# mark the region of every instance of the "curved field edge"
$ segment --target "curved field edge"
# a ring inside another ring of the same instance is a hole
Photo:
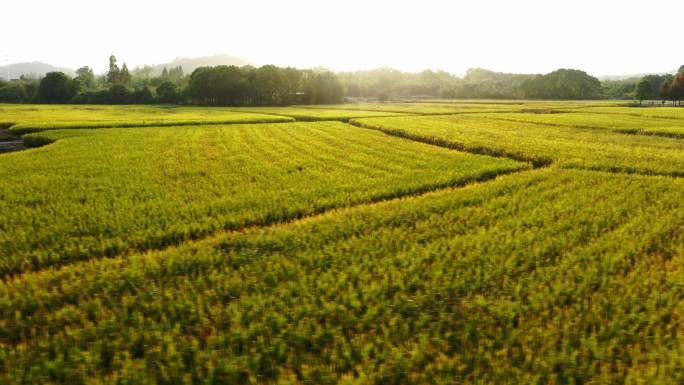
[[[684,177],[684,147],[679,139],[641,135],[623,135],[605,130],[590,129],[584,130],[572,127],[534,124],[526,122],[500,120],[493,117],[469,115],[445,116],[414,116],[383,118],[363,118],[350,120],[350,124],[421,142],[472,153],[513,159],[532,163],[537,168],[553,164],[559,167],[618,173],[657,176]],[[535,127],[534,132],[528,127],[522,127],[527,124]],[[601,147],[605,143],[610,147]]]
[[[51,130],[68,129],[86,129],[111,128],[161,127],[186,126],[213,125],[238,124],[259,124],[268,123],[291,122],[296,120],[292,117],[264,114],[261,116],[256,115],[237,119],[210,120],[172,121],[144,121],[122,122],[86,122],[88,123],[76,122],[40,123],[23,123],[15,124],[9,127],[9,131],[14,134],[19,135]]]
[[[393,112],[366,110],[350,110],[338,108],[327,108],[323,109],[311,108],[304,106],[298,106],[296,107],[228,107],[229,110],[238,113],[253,113],[277,116],[291,117],[298,121],[312,122],[321,121],[339,121],[345,123],[354,118],[377,117],[388,117],[407,116],[412,114]]]
[[[137,251],[163,248],[189,240],[198,239],[219,231],[266,225],[317,214],[334,208],[397,198],[490,179],[499,175],[530,169],[528,164],[449,151],[387,136],[340,123],[329,122],[324,125],[304,123],[263,125],[186,127],[181,131],[164,128],[108,130],[55,130],[25,135],[29,141],[58,143],[26,153],[15,153],[2,158],[16,170],[26,168],[13,191],[10,181],[0,192],[5,196],[3,210],[6,214],[8,230],[0,240],[3,257],[2,275],[10,275],[91,258],[111,257]],[[174,206],[186,200],[200,202],[184,209]],[[37,231],[31,235],[22,231],[30,221]],[[50,158],[50,163],[41,163],[42,158]],[[71,213],[67,219],[61,212]]]
[[[606,130],[615,133],[629,135],[637,135],[654,136],[679,139],[684,139],[684,132],[660,131],[648,128],[630,128],[608,127],[603,127],[599,125],[566,123],[560,122],[536,121],[523,117],[517,118],[512,115],[509,117],[503,117],[492,114],[487,114],[482,116],[492,119],[511,122],[516,122],[527,123],[550,127],[564,127],[584,129]],[[638,115],[629,115],[636,117],[643,117]],[[558,113],[554,114],[562,116],[563,113]],[[608,114],[593,113],[599,115],[606,115]]]
[[[682,181],[663,177],[626,176],[571,170],[544,169],[500,178],[494,181],[397,200],[342,209],[287,224],[223,234],[209,240],[130,257],[80,263],[54,270],[23,274],[0,284],[0,356],[5,364],[0,369],[0,378],[76,378],[80,375],[153,381],[160,376],[173,383],[188,375],[214,379],[252,379],[262,382],[299,378],[296,382],[362,378],[372,383],[460,383],[599,382],[622,383],[633,377],[664,383],[682,380],[678,357],[684,303],[679,292],[684,271]]]
[[[524,154],[483,146],[471,146],[435,136],[426,136],[417,134],[413,134],[403,129],[395,129],[360,121],[352,118],[348,123],[357,127],[381,131],[389,135],[404,138],[410,140],[437,146],[474,154],[510,159],[531,164],[535,168],[547,167],[553,163],[553,159],[542,157],[531,157]]]

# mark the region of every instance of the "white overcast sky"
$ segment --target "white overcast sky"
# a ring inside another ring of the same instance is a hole
[[[1,0],[0,5],[0,55],[9,55],[9,62],[40,61],[72,68],[87,65],[104,72],[110,52],[130,66],[167,62],[177,57],[192,57],[226,53],[246,59],[259,65],[271,64],[303,67],[323,66],[336,70],[353,70],[389,66],[403,70],[441,69],[459,74],[471,67],[482,67],[498,71],[544,73],[561,67],[583,69],[594,75],[624,74],[673,70],[684,64],[682,36],[684,1],[525,0],[451,1],[294,0],[290,1],[262,0],[225,1],[211,0],[174,1],[128,0]]]

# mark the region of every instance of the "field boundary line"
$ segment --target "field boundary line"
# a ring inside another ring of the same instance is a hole
[[[347,205],[343,204],[323,206],[307,213],[295,213],[287,218],[269,221],[268,219],[249,222],[234,228],[227,227],[198,233],[194,236],[167,242],[157,247],[137,247],[133,246],[127,251],[110,255],[100,255],[82,259],[66,260],[35,269],[31,269],[15,272],[9,271],[0,273],[0,281],[18,279],[25,275],[53,269],[59,269],[63,267],[81,263],[91,262],[104,259],[110,259],[155,251],[160,251],[189,242],[197,242],[227,232],[243,232],[255,229],[284,224],[315,217],[339,210],[409,198],[418,197],[430,193],[448,189],[462,188],[476,184],[489,182],[506,175],[534,171],[533,167],[525,166],[504,170],[494,170],[470,177],[460,178],[442,183],[427,184],[413,189],[401,191],[395,191],[375,196],[364,201],[352,203]]]
[[[526,123],[543,126],[554,127],[561,127],[583,129],[608,131],[608,132],[626,135],[641,136],[652,136],[676,139],[684,139],[684,133],[678,133],[658,132],[646,131],[637,128],[633,129],[622,129],[584,125],[580,125],[556,123],[539,122],[526,120],[520,120],[508,118],[481,116],[486,119],[487,119],[511,122],[516,123]]]
[[[314,122],[335,121],[347,123],[352,119],[367,118],[384,118],[393,117],[416,116],[424,116],[424,114],[395,112],[391,111],[380,111],[374,110],[370,112],[378,112],[395,114],[397,115],[381,115],[362,117],[364,116],[331,118],[321,117],[310,117],[295,115],[286,115],[273,112],[240,111],[239,110],[229,109],[230,112],[255,113],[273,116],[291,118],[295,121],[306,122]],[[307,109],[314,111],[319,111],[332,110],[346,112],[354,111],[356,110],[337,109],[333,108],[327,109],[311,107],[298,107],[296,108]]]
[[[550,159],[541,157],[537,158],[528,157],[518,154],[508,152],[501,150],[496,150],[486,147],[470,147],[459,143],[453,142],[443,139],[432,137],[426,137],[412,134],[400,129],[388,129],[366,124],[358,121],[352,120],[348,124],[361,128],[376,130],[384,133],[388,135],[436,146],[477,155],[483,155],[500,158],[506,158],[522,162],[531,164],[534,169],[550,166],[554,161]]]
[[[556,165],[560,168],[586,171],[591,172],[601,172],[615,174],[632,175],[636,175],[648,177],[659,177],[684,178],[684,171],[667,173],[663,172],[654,172],[625,168],[607,168],[576,166],[567,166],[562,164],[557,164],[552,160],[544,157],[536,158],[525,157],[517,154],[485,147],[469,147],[462,144],[439,138],[431,137],[427,137],[411,134],[401,129],[389,129],[371,125],[352,120],[348,123],[357,127],[380,131],[388,135],[436,146],[473,154],[505,158],[532,164],[533,169],[548,167]]]
[[[146,124],[143,120],[142,124],[136,123],[127,124],[127,123],[120,124],[112,123],[103,123],[103,125],[79,125],[49,128],[21,127],[22,123],[17,123],[7,129],[15,135],[22,135],[40,132],[67,129],[103,129],[126,128],[145,128],[166,127],[189,126],[216,125],[261,124],[291,123],[296,121],[295,118],[279,115],[269,115],[285,118],[289,118],[292,120],[268,120],[268,119],[248,121],[197,121],[163,122],[152,124]],[[270,114],[261,114],[265,116]]]

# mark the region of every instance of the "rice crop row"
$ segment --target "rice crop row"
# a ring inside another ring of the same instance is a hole
[[[605,130],[585,129],[557,126],[546,126],[534,123],[505,121],[484,116],[467,115],[432,116],[409,116],[405,117],[353,119],[352,123],[362,126],[378,129],[395,135],[407,137],[417,140],[478,153],[507,156],[518,159],[530,160],[539,165],[555,163],[562,167],[632,173],[657,174],[676,176],[684,176],[684,141],[672,138],[636,135],[622,135]]]
[[[391,137],[376,131],[362,129],[338,122],[319,122],[162,128],[101,130],[57,130],[28,135],[29,141],[57,141],[47,147],[1,155],[0,214],[0,271],[3,275],[39,269],[76,260],[115,255],[133,250],[156,248],[203,236],[214,231],[282,221],[320,212],[330,208],[389,198],[492,177],[499,174],[528,168],[527,164],[457,152]]]
[[[383,384],[582,383],[620,384],[637,382],[671,384],[684,382],[681,366],[684,302],[682,291],[684,272],[684,181],[663,177],[631,176],[551,168],[502,177],[494,181],[398,200],[354,207],[287,224],[222,235],[212,239],[159,252],[67,266],[59,270],[28,273],[0,284],[0,381],[67,383],[174,383]]]

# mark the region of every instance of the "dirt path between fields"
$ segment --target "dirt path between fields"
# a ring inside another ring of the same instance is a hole
[[[17,151],[25,149],[25,147],[23,141],[19,140],[20,141],[8,141],[0,142],[0,153],[10,152],[15,151]]]
[[[0,153],[10,152],[17,151],[25,149],[25,147],[21,138],[9,132],[9,130],[5,128],[6,129],[0,129]]]

